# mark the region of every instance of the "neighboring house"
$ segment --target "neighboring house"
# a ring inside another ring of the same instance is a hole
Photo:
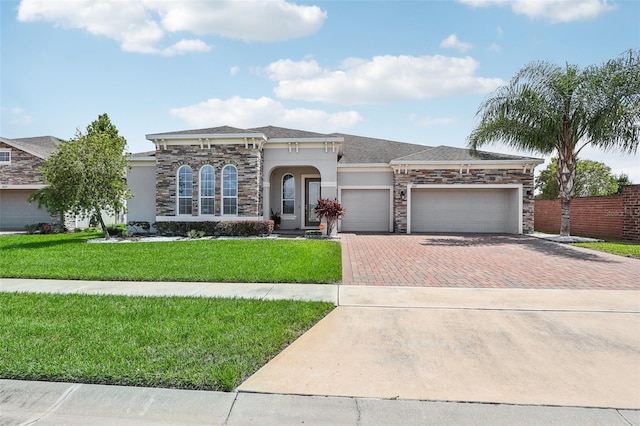
[[[62,140],[52,136],[42,136],[29,138],[9,139],[0,137],[0,231],[24,231],[26,225],[59,221],[59,218],[53,218],[44,207],[39,209],[37,203],[27,203],[29,196],[39,189],[46,187],[43,176],[39,169],[47,158],[56,151]],[[65,225],[70,229],[77,228],[85,228],[89,226],[90,218],[66,217]],[[104,219],[106,224],[122,223],[127,221],[124,215],[111,215],[105,214]]]
[[[38,209],[37,203],[30,204],[26,201],[32,193],[45,186],[42,173],[38,170],[48,156],[55,151],[62,141],[52,136],[43,136],[28,138],[12,139],[0,138],[0,231],[15,230],[24,230],[25,225],[43,222],[47,223],[51,222],[51,217],[46,209]]]
[[[542,163],[542,159],[485,152],[473,156],[469,150],[444,146],[433,147],[337,133],[325,134],[269,126],[249,129],[223,127],[152,134],[145,137],[155,144],[155,151],[130,155],[128,181],[133,196],[128,202],[128,220],[133,221],[205,221],[269,219],[271,210],[281,213],[281,229],[317,229],[319,222],[313,211],[317,198],[337,198],[347,211],[340,224],[340,232],[481,232],[521,234],[533,232],[533,183],[535,166]]]

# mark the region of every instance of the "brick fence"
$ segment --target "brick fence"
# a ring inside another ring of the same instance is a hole
[[[622,239],[640,242],[640,185],[630,185],[623,188],[622,194],[607,196],[575,198],[571,202],[570,230],[572,235],[616,239]],[[535,230],[542,232],[559,233],[561,215],[560,202],[557,198],[553,200],[535,200],[534,222]]]

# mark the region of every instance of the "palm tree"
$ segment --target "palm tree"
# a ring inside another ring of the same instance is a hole
[[[576,65],[560,66],[546,62],[534,62],[527,65],[516,74],[508,85],[500,87],[482,103],[476,114],[481,121],[468,138],[469,147],[474,150],[485,144],[500,142],[512,148],[524,150],[545,155],[556,153],[558,157],[557,175],[562,212],[560,233],[564,236],[570,235],[570,205],[574,190],[577,156],[585,146],[591,145],[606,151],[617,151],[635,155],[640,139],[640,51],[630,50],[623,55],[598,66],[590,66],[582,69]]]

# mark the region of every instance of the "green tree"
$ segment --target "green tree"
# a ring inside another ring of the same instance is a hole
[[[611,172],[611,168],[604,163],[591,160],[583,160],[577,159],[576,164],[575,191],[574,196],[579,197],[598,196],[614,194],[618,192],[618,178]],[[558,159],[554,157],[546,168],[542,170],[536,181],[535,188],[540,191],[537,198],[548,199],[555,199],[559,197],[559,191],[557,175]]]
[[[632,154],[637,151],[640,135],[640,51],[630,50],[623,55],[598,66],[589,66],[582,69],[576,65],[559,66],[546,62],[533,62],[521,69],[508,84],[499,88],[482,103],[477,112],[480,122],[467,139],[471,149],[490,143],[502,143],[513,148],[546,155],[556,153],[558,157],[557,178],[562,211],[561,224],[561,235],[570,235],[570,202],[575,193],[576,159],[579,152],[588,144],[606,151],[611,150]]]
[[[628,175],[624,173],[619,174],[621,175],[616,176],[616,178],[618,186],[618,193],[622,193],[622,191],[624,188],[624,186],[631,185],[634,183],[630,180]]]
[[[129,194],[124,177],[125,169],[127,165],[124,150],[126,146],[126,140],[120,136],[117,129],[111,122],[107,114],[103,114],[88,126],[85,133],[78,131],[73,139],[61,144],[58,150],[47,159],[42,168],[46,181],[49,185],[49,196],[43,200],[48,208],[53,207],[62,211],[86,217],[93,216],[98,220],[106,238],[110,237],[102,216],[103,211],[113,214],[123,211]]]
[[[64,209],[66,208],[65,203],[62,202],[62,198],[56,195],[51,187],[47,186],[48,187],[41,188],[37,190],[29,196],[27,202],[32,203],[37,202],[39,208],[45,207],[51,215],[60,214],[60,224],[63,229],[65,228],[65,213]]]

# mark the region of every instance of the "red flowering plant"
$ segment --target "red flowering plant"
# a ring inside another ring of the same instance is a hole
[[[337,220],[341,218],[345,214],[345,210],[340,204],[337,200],[325,199],[320,198],[317,201],[314,211],[316,215],[320,220],[325,219],[327,223],[327,235],[331,236],[335,228]]]

